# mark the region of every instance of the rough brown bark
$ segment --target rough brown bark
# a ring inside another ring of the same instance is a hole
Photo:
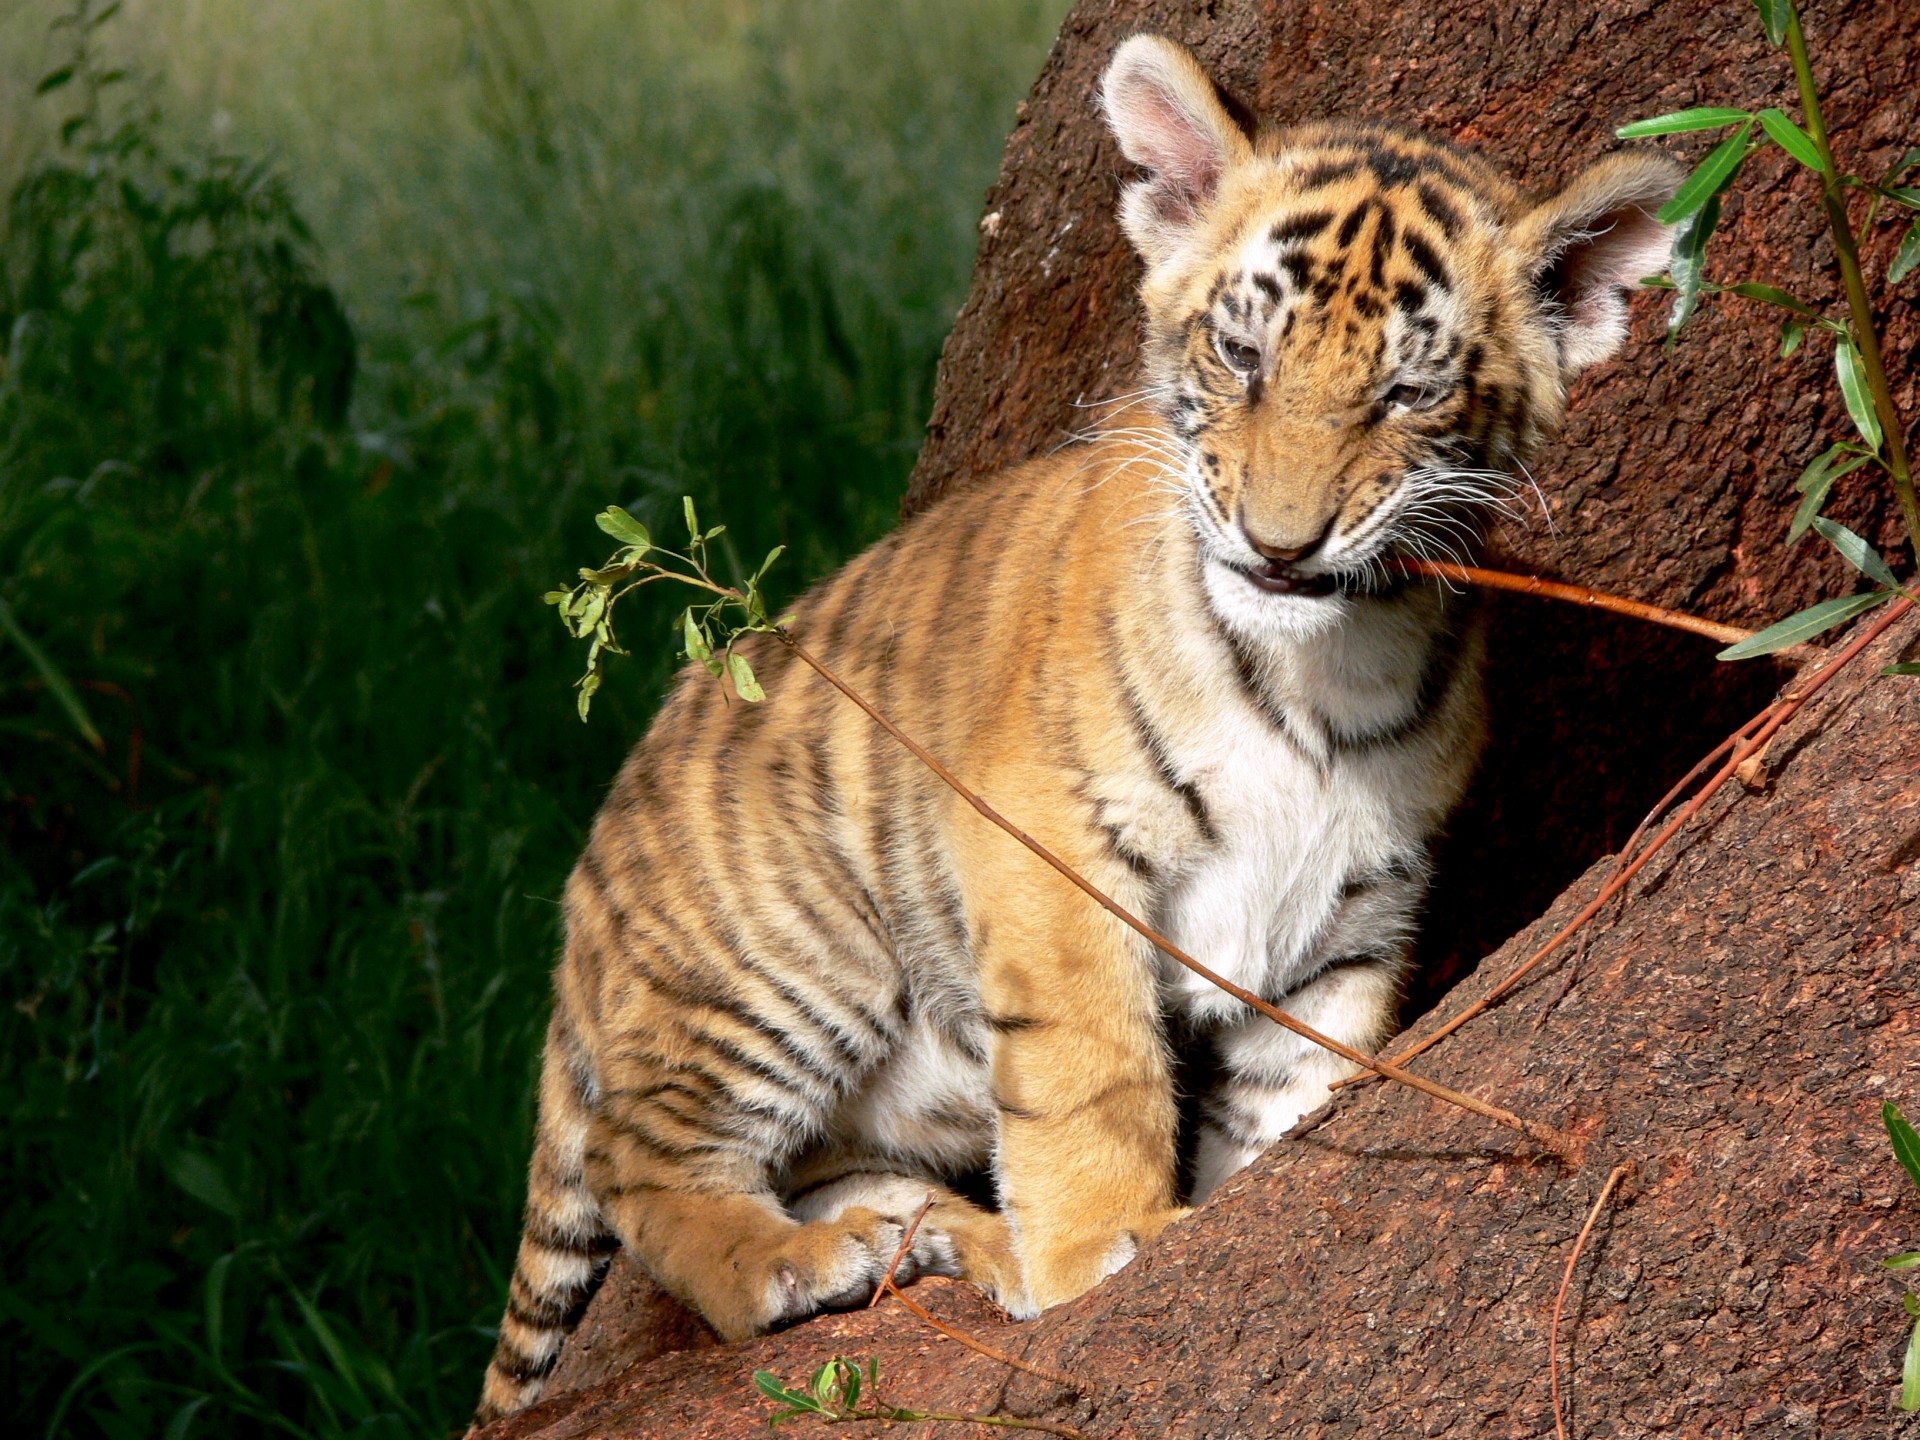
[[[1920,1242],[1920,1205],[1893,1164],[1876,1116],[1883,1097],[1920,1111],[1920,682],[1871,680],[1878,666],[1920,650],[1920,622],[1907,621],[1776,741],[1768,793],[1722,795],[1630,891],[1630,904],[1578,960],[1561,960],[1417,1064],[1436,1078],[1589,1137],[1584,1165],[1571,1174],[1476,1120],[1388,1087],[1350,1093],[1106,1286],[1028,1326],[1006,1323],[965,1286],[930,1281],[914,1293],[936,1313],[1000,1347],[1086,1379],[1081,1397],[941,1341],[897,1306],[816,1321],[750,1346],[717,1348],[622,1262],[569,1349],[549,1402],[493,1431],[496,1436],[764,1434],[752,1369],[800,1377],[833,1354],[876,1355],[895,1402],[1046,1417],[1103,1437],[1550,1434],[1545,1331],[1567,1251],[1611,1166],[1638,1165],[1597,1228],[1576,1275],[1561,1344],[1572,1435],[1878,1437],[1901,1433],[1892,1405],[1903,1332],[1898,1284],[1876,1262]],[[1090,105],[1095,80],[1119,37],[1154,28],[1189,43],[1228,86],[1280,121],[1332,114],[1394,120],[1472,143],[1541,189],[1608,149],[1617,123],[1699,102],[1797,107],[1784,56],[1768,52],[1744,3],[1429,6],[1082,1],[1024,106],[987,205],[973,287],[951,339],[909,507],[1051,446],[1090,419],[1072,403],[1129,389],[1136,269],[1111,218],[1118,159]],[[1774,316],[1734,302],[1710,306],[1672,355],[1659,351],[1660,307],[1643,301],[1629,353],[1579,388],[1565,438],[1534,467],[1554,520],[1499,534],[1492,563],[1757,625],[1850,584],[1823,546],[1780,544],[1799,467],[1848,427],[1823,356],[1776,359]],[[1760,704],[1781,673],[1715,666],[1710,645],[1595,614],[1505,597],[1495,600],[1493,750],[1449,845],[1425,942],[1433,995],[1516,928],[1527,927],[1439,1007],[1441,1018],[1511,968],[1596,889],[1606,855],[1674,776]],[[1806,19],[1843,167],[1872,173],[1920,136],[1920,11],[1879,2],[1812,6]],[[1839,294],[1807,182],[1778,154],[1761,155],[1729,204],[1716,274],[1781,281],[1817,302]],[[1915,414],[1916,285],[1884,314],[1897,400]],[[1893,507],[1856,485],[1828,513],[1896,549]],[[1883,233],[1866,250],[1877,282],[1893,237]]]

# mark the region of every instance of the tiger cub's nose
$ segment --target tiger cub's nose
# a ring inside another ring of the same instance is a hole
[[[1335,517],[1329,517],[1319,534],[1303,544],[1291,546],[1270,543],[1261,539],[1242,517],[1243,532],[1251,545],[1264,559],[1295,563],[1312,555],[1322,547],[1330,536],[1335,524]]]

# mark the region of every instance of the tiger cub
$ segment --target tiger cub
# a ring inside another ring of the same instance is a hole
[[[1461,797],[1482,739],[1481,634],[1466,598],[1395,572],[1391,557],[1464,551],[1562,413],[1569,376],[1615,351],[1624,335],[1624,286],[1663,267],[1669,236],[1653,215],[1676,188],[1677,170],[1655,154],[1608,157],[1549,200],[1531,201],[1470,154],[1384,128],[1327,124],[1243,133],[1188,52],[1142,35],[1121,45],[1101,85],[1105,116],[1136,174],[1121,196],[1122,225],[1144,261],[1144,390],[1103,437],[953,494],[847,565],[795,606],[797,637],[972,786],[1102,889],[1220,971],[1350,1045],[1372,1050],[1390,1036],[1435,832]],[[479,1418],[529,1404],[616,1243],[730,1341],[870,1294],[928,1192],[936,1197],[900,1273],[964,1275],[1021,1317],[1073,1298],[1116,1270],[1179,1214],[1173,1048],[1211,1050],[1189,1200],[1196,1203],[1316,1105],[1349,1068],[1172,965],[973,811],[780,645],[757,636],[748,654],[771,699],[734,704],[692,666],[618,776],[569,883],[525,1229]],[[970,1204],[945,1182],[989,1167],[1000,1208]]]

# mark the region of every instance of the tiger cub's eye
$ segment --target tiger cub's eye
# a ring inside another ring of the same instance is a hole
[[[1419,384],[1402,382],[1394,385],[1381,397],[1381,403],[1394,410],[1407,411],[1430,409],[1442,402],[1451,392],[1451,387],[1441,384]]]
[[[1219,336],[1215,342],[1216,351],[1226,365],[1244,378],[1258,371],[1261,359],[1260,352],[1257,347],[1235,340]]]

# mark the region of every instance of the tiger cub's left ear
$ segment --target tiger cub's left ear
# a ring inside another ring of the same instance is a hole
[[[1549,322],[1565,376],[1612,356],[1626,336],[1625,291],[1644,277],[1666,272],[1673,228],[1654,218],[1678,188],[1684,169],[1663,154],[1643,152],[1611,155],[1597,163],[1558,194],[1538,205],[1519,220],[1512,235],[1523,273]]]

